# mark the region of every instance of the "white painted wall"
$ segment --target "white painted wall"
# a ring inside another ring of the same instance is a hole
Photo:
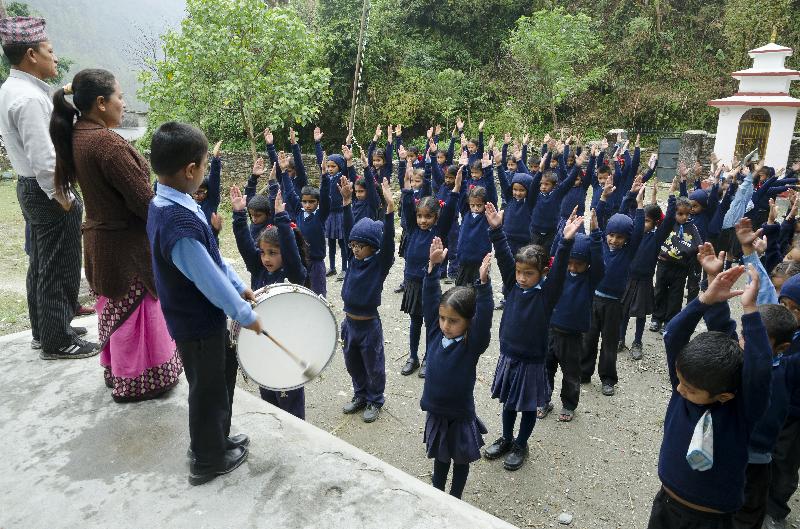
[[[734,154],[739,121],[743,114],[751,108],[742,106],[724,106],[719,108],[720,113],[718,123],[715,142],[714,152],[721,160],[727,164],[731,163]]]
[[[794,107],[768,107],[772,122],[769,136],[767,150],[765,158],[765,165],[774,167],[777,170],[787,165],[798,108]]]

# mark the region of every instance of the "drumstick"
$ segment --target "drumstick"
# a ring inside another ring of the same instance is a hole
[[[304,360],[288,349],[273,336],[266,331],[262,329],[261,333],[269,339],[282,350],[300,366],[303,371],[303,375],[310,379],[313,378],[319,374],[318,370],[310,365]]]

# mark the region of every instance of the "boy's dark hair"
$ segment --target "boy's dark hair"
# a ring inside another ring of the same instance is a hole
[[[675,368],[686,382],[698,389],[706,391],[713,397],[727,392],[735,393],[741,383],[741,372],[743,361],[743,352],[738,343],[725,333],[713,331],[708,331],[700,334],[692,339],[679,353],[675,362]]]
[[[793,336],[797,330],[798,326],[797,320],[788,308],[780,304],[766,304],[758,306],[758,312],[760,313],[762,321],[766,329],[768,337],[772,339],[775,347],[792,342]]]
[[[406,148],[407,154],[410,153],[414,155],[415,156],[419,156],[419,148],[415,146],[410,146]]]
[[[37,42],[35,43],[28,43],[8,44],[2,46],[3,52],[9,62],[13,66],[18,66],[22,61],[28,49],[32,49],[35,51],[39,51],[40,47],[44,42]]]
[[[657,226],[662,221],[663,213],[659,205],[657,204],[649,204],[644,207],[644,215],[646,219],[651,219]]]
[[[782,261],[775,266],[770,274],[770,277],[783,276],[787,278],[791,277],[800,273],[800,262],[792,261]]]
[[[200,164],[208,151],[208,140],[202,131],[193,125],[173,121],[162,124],[155,132],[151,142],[151,166],[156,174],[167,177],[175,175],[181,169],[192,163]]]
[[[459,167],[458,165],[451,165],[447,167],[446,174],[455,177],[457,176]]]
[[[480,171],[482,174],[484,169],[483,170],[482,162],[479,160],[477,160],[470,165],[470,171]]]
[[[256,194],[248,201],[246,206],[248,210],[265,213],[268,217],[272,215],[272,207],[270,201],[268,197],[262,194]]]
[[[597,170],[597,173],[608,174],[609,176],[612,172],[610,166],[606,164],[602,164],[604,165],[599,166]]]
[[[681,208],[684,208],[691,209],[691,202],[688,197],[683,196],[679,196],[678,198],[677,196],[675,203],[675,207],[676,211]]]
[[[273,225],[269,225],[261,231],[258,237],[258,244],[265,243],[280,248],[280,237],[278,227]],[[308,246],[303,235],[299,228],[295,227],[292,229],[294,234],[296,243],[300,254],[303,265],[307,267],[309,266],[308,254]]]
[[[432,158],[433,157],[438,157],[441,153],[441,155],[446,157],[447,155],[446,151],[442,149],[437,149],[431,153]]]
[[[438,200],[432,196],[428,196],[422,197],[416,205],[416,212],[423,208],[427,208],[431,211],[438,217],[441,208]]]
[[[533,155],[529,160],[529,165],[534,166],[538,166],[542,163],[541,157],[537,156],[539,155]]]
[[[474,288],[466,286],[456,286],[446,291],[441,297],[440,306],[447,306],[451,308],[463,318],[470,320],[474,317],[476,309],[476,293]]]
[[[467,199],[476,198],[482,200],[485,204],[487,200],[487,194],[486,189],[482,186],[475,186],[468,190]]]
[[[547,171],[542,175],[541,180],[542,181],[547,181],[553,185],[555,186],[558,182],[558,178],[556,174],[555,173],[551,171]]]
[[[523,247],[518,250],[514,258],[516,262],[533,266],[541,274],[548,265],[549,267],[549,253],[543,246],[531,244]]]
[[[301,194],[300,198],[302,201],[302,197],[306,195],[312,196],[315,200],[320,201],[320,193],[319,189],[311,186],[304,186],[301,190]]]

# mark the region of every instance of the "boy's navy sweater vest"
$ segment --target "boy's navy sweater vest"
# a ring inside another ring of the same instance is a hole
[[[500,325],[500,352],[505,355],[532,363],[545,363],[548,346],[548,332],[551,315],[561,293],[565,279],[570,250],[574,241],[562,239],[547,277],[536,286],[525,291],[516,283],[516,268],[515,261],[503,231],[499,229],[492,229],[489,234],[495,249],[495,254],[504,284],[505,306]]]
[[[303,210],[300,198],[294,191],[292,186],[288,185],[288,178],[283,178],[284,198],[286,202],[286,209],[290,212],[308,245],[309,257],[311,261],[323,261],[326,254],[326,243],[324,233],[324,227],[330,211],[330,198],[329,191],[330,181],[325,178],[321,179],[320,197],[317,209],[309,215]]]
[[[404,211],[411,212],[406,216],[407,222],[406,232],[407,240],[404,258],[405,258],[404,279],[421,281],[426,275],[430,252],[430,245],[434,237],[446,238],[450,228],[454,214],[454,209],[461,195],[451,191],[450,197],[440,211],[437,223],[427,230],[423,230],[418,227],[416,220],[414,196],[411,190],[405,189],[402,192],[402,203]]]
[[[226,316],[221,309],[212,304],[200,290],[172,262],[171,253],[177,241],[183,238],[192,238],[202,243],[215,263],[222,268],[222,261],[217,244],[210,228],[192,212],[182,206],[176,205],[156,207],[151,200],[148,212],[147,232],[151,247],[155,284],[165,319],[172,338],[176,341],[200,340],[208,337],[225,328]]]
[[[651,279],[654,275],[661,246],[669,235],[674,227],[675,223],[675,197],[670,195],[665,216],[660,225],[655,229],[648,232],[643,235],[639,248],[636,253],[630,267],[630,278],[638,280],[646,280]]]
[[[250,236],[247,226],[247,218],[245,212],[233,212],[233,229],[238,249],[251,276],[251,288],[256,289],[272,284],[282,282],[286,280],[294,284],[305,285],[307,272],[300,255],[295,236],[291,227],[288,214],[284,212],[275,215],[274,221],[279,233],[279,242],[283,266],[271,274],[263,265],[261,259],[261,250],[257,244]]]
[[[724,304],[724,311],[714,310],[695,299],[673,318],[667,327],[664,338],[669,372],[673,390],[667,408],[664,424],[664,434],[659,457],[658,471],[661,482],[681,498],[691,503],[726,513],[732,513],[741,508],[744,500],[743,494],[750,436],[756,423],[767,409],[772,366],[770,344],[759,313],[746,314],[742,316],[743,335],[745,339],[741,383],[734,399],[722,404],[718,403],[708,406],[694,404],[683,398],[677,390],[678,382],[675,366],[675,361],[680,351],[685,347],[701,318],[714,312],[720,315],[714,319],[730,321],[728,306]],[[711,412],[714,435],[714,459],[712,468],[704,471],[693,470],[686,461],[686,454],[698,420],[707,409]],[[717,330],[720,325],[707,319],[708,330]]]
[[[531,222],[531,231],[534,233],[547,233],[556,231],[560,215],[561,203],[568,191],[572,188],[577,176],[577,168],[574,168],[568,177],[561,182],[550,192],[545,194],[535,189],[538,193],[535,206],[533,210]]]
[[[442,341],[443,335],[438,324],[441,291],[439,285],[440,269],[437,265],[431,274],[426,274],[423,284],[423,302],[426,331],[426,376],[420,404],[422,410],[451,419],[470,419],[475,417],[474,390],[476,379],[476,368],[480,356],[490,344],[493,306],[491,284],[477,284],[476,289],[476,310],[466,335],[463,339],[443,348]]]
[[[567,273],[562,292],[551,317],[551,325],[563,331],[574,333],[588,332],[590,325],[593,297],[595,289],[604,276],[605,268],[603,261],[602,241],[603,233],[599,230],[595,230],[590,235],[590,267],[585,273],[576,274]]]
[[[637,209],[633,220],[633,232],[627,243],[620,249],[614,251],[610,249],[604,236],[602,242],[605,267],[606,272],[602,280],[597,286],[596,291],[616,299],[621,299],[624,294],[630,274],[631,264],[641,242],[644,228],[644,213],[642,209]],[[601,200],[600,204],[605,204]]]
[[[381,304],[381,294],[384,282],[394,261],[395,234],[394,225],[394,213],[388,213],[384,217],[382,239],[380,251],[367,260],[351,257],[349,261],[348,270],[342,287],[341,294],[344,306],[344,312],[357,316],[370,316],[379,317],[378,308]],[[352,223],[345,207],[345,234],[348,241]]]
[[[460,263],[472,264],[481,263],[483,259],[491,250],[491,244],[488,233],[489,226],[485,214],[479,214],[476,216],[469,212],[462,219],[458,241],[458,259]]]

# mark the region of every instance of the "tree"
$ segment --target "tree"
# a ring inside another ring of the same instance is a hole
[[[285,8],[270,8],[261,0],[187,0],[187,16],[182,22],[180,32],[172,31],[163,36],[164,60],[150,61],[151,69],[140,73],[141,88],[138,95],[150,105],[150,123],[152,128],[166,119],[180,119],[196,123],[202,128],[214,131],[214,136],[226,139],[247,138],[252,154],[256,156],[258,131],[264,127],[278,128],[285,125],[304,125],[317,117],[320,109],[328,100],[330,71],[318,65],[320,46],[296,13]]]
[[[530,17],[520,17],[508,39],[507,45],[514,67],[510,76],[511,96],[522,107],[527,101],[540,110],[549,109],[554,129],[558,128],[557,107],[585,92],[605,75],[607,70],[605,64],[595,64],[602,61],[603,46],[589,16],[582,13],[569,14],[561,7],[538,11]]]

